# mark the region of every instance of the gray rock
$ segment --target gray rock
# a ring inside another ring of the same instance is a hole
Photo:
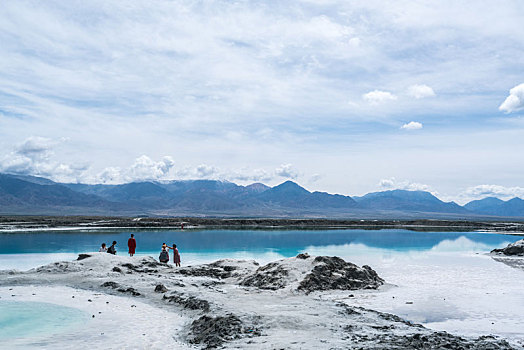
[[[190,327],[190,334],[188,338],[189,342],[193,344],[202,344],[207,349],[213,349],[219,347],[225,342],[247,336],[251,337],[261,335],[260,331],[254,327],[246,327],[240,319],[240,318],[232,314],[228,314],[223,316],[212,317],[205,315],[194,321],[192,323]]]
[[[259,268],[252,274],[244,278],[239,284],[243,286],[256,287],[261,289],[276,290],[281,289],[293,283],[298,283],[297,290],[306,292],[306,294],[314,291],[339,289],[340,290],[375,289],[384,283],[384,280],[380,278],[376,272],[368,266],[360,267],[337,257],[332,257],[320,256],[313,258],[305,254],[301,254],[295,258],[287,259],[271,263]],[[290,269],[294,270],[297,265],[300,266],[310,266],[310,271],[298,276],[295,271],[291,274]],[[299,260],[307,260],[307,262],[299,262]]]
[[[83,260],[92,256],[88,254],[79,254],[78,259],[77,257],[77,261]]]
[[[261,289],[274,290],[283,289],[286,285],[286,278],[289,273],[279,262],[274,262],[266,265],[257,269],[255,273],[247,277],[239,284],[243,286],[256,287]]]
[[[107,281],[109,282],[105,282],[100,286],[103,287],[115,289],[119,292],[122,293],[130,294],[134,296],[140,296],[141,294],[135,289],[131,287],[128,287],[122,286],[117,283],[112,281]]]
[[[237,266],[226,265],[222,265],[219,260],[217,262],[209,264],[202,265],[194,267],[182,268],[177,271],[179,273],[183,275],[189,276],[208,277],[219,279],[225,279],[233,276],[233,271],[237,270]]]
[[[298,289],[308,293],[320,290],[332,290],[336,289],[341,290],[376,289],[384,283],[384,280],[370,267],[366,265],[359,267],[356,265],[345,261],[338,257],[317,256],[315,260],[316,265],[313,269],[300,283]]]
[[[452,335],[446,332],[435,332],[428,334],[418,333],[404,336],[383,334],[372,340],[376,345],[375,349],[447,349],[504,350],[514,349],[510,344],[503,340],[497,340],[492,337],[481,337],[475,340],[470,340],[457,336]]]
[[[164,293],[168,291],[168,289],[162,284],[157,284],[155,288],[155,292],[160,293]]]
[[[195,310],[209,311],[210,307],[209,302],[205,300],[199,299],[193,296],[186,297],[186,296],[175,294],[169,296],[165,295],[162,297],[169,302],[173,302],[182,306],[186,309]]]
[[[515,256],[524,256],[524,239],[518,241],[508,245],[507,247],[500,249],[495,249],[491,251],[491,253],[500,255]]]
[[[114,289],[119,288],[120,285],[118,283],[111,281],[107,281],[109,282],[105,282],[100,286],[105,287],[113,288]]]

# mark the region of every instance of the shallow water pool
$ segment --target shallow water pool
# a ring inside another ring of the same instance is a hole
[[[20,338],[35,338],[35,342],[39,337],[49,337],[55,334],[59,334],[80,326],[87,320],[89,315],[85,312],[78,309],[58,305],[49,303],[24,301],[8,301],[0,300],[0,342],[4,344],[9,341],[13,341]]]

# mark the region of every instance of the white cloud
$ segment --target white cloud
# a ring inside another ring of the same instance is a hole
[[[160,161],[156,162],[147,156],[143,155],[136,159],[134,163],[129,170],[127,176],[131,181],[144,180],[151,180],[163,178],[169,173],[170,169],[174,166],[174,162],[172,158],[168,156],[163,157]]]
[[[374,90],[362,95],[362,98],[367,102],[372,105],[378,105],[388,101],[392,101],[397,100],[397,96],[396,96],[391,93],[386,91]]]
[[[207,165],[208,164],[202,164],[197,166],[195,170],[196,176],[198,178],[210,178],[217,175],[219,171],[216,167]]]
[[[286,178],[295,179],[299,176],[298,171],[294,168],[292,164],[282,164],[281,166],[276,169],[275,170],[275,174],[278,176]]]
[[[516,197],[524,198],[524,187],[515,186],[513,187],[508,187],[497,185],[491,185],[486,184],[482,185],[479,185],[467,188],[466,190],[459,194],[459,198],[463,201],[468,201],[490,197],[496,197],[500,199],[507,200]]]
[[[174,166],[174,162],[172,158],[168,156],[163,157],[160,161],[155,161],[145,155],[139,156],[141,157],[136,158],[132,165],[128,168],[112,167],[108,167],[103,170],[93,179],[89,179],[88,182],[95,183],[110,183],[114,184],[141,181],[149,181],[166,179],[169,175],[170,171]]]
[[[405,124],[401,126],[401,129],[408,130],[418,130],[423,128],[423,127],[422,123],[413,121],[410,122]]]
[[[209,179],[225,181],[230,181],[242,184],[245,184],[255,182],[268,182],[274,179],[274,175],[270,174],[265,170],[260,168],[254,169],[245,167],[238,169],[222,169],[211,165],[201,164],[195,167],[186,166],[186,167],[179,169],[175,172],[176,178],[188,180],[193,179]]]
[[[53,139],[36,136],[31,136],[20,144],[14,147],[12,151],[4,155],[0,160],[0,172],[25,175],[30,175],[46,177],[56,181],[71,181],[75,182],[90,168],[84,164],[65,164],[55,160],[54,148],[66,141],[66,139],[53,140]]]
[[[524,83],[523,83],[516,86],[510,90],[510,94],[500,106],[499,105],[499,110],[508,113],[524,110]]]
[[[380,180],[378,185],[380,189],[385,190],[399,189],[413,191],[423,191],[430,192],[435,195],[439,194],[432,189],[429,185],[425,184],[408,181],[409,180],[398,181],[394,178],[390,178],[388,179],[384,179]]]
[[[411,96],[417,99],[421,99],[423,98],[436,96],[434,90],[430,87],[424,84],[417,84],[409,87],[407,92],[409,96]]]

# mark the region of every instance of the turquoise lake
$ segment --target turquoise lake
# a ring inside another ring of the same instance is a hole
[[[436,250],[443,242],[455,242],[461,238],[458,244],[446,245],[445,250],[485,252],[517,240],[518,236],[503,235],[491,233],[469,232],[420,232],[396,229],[386,230],[190,230],[119,230],[73,231],[9,232],[0,233],[0,269],[15,268],[25,269],[62,259],[73,259],[77,253],[97,252],[102,242],[109,244],[114,240],[118,241],[117,248],[118,255],[127,255],[127,240],[132,232],[137,240],[137,255],[151,255],[157,258],[162,243],[177,244],[185,265],[225,258],[257,259],[262,262],[293,256],[305,251],[352,258],[365,263],[372,263],[374,258],[380,259],[392,254],[401,254],[415,251],[419,252]]]

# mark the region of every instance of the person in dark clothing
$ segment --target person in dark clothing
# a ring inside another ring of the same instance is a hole
[[[135,253],[136,245],[136,241],[134,237],[134,234],[131,234],[131,236],[128,240],[129,255],[132,257]]]
[[[168,263],[169,259],[169,255],[168,253],[167,246],[165,243],[162,245],[162,249],[159,257],[159,261],[163,263]]]
[[[115,255],[116,255],[116,247],[115,247],[117,243],[116,241],[113,241],[112,245],[108,248],[107,253],[109,253]]]

